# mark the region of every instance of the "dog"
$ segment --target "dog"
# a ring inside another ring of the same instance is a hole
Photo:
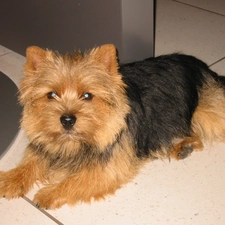
[[[133,179],[143,165],[151,160],[171,158],[179,160],[183,159],[190,155],[192,151],[202,151],[204,142],[225,141],[225,79],[214,72],[203,62],[192,56],[177,54],[165,55],[119,66],[115,45],[106,44],[83,53],[79,51],[72,54],[61,54],[34,46],[27,48],[24,70],[24,77],[21,83],[19,93],[19,100],[23,108],[21,124],[30,142],[25,151],[24,157],[18,167],[6,172],[0,172],[0,196],[10,199],[24,196],[37,182],[45,185],[35,195],[33,200],[37,207],[48,209],[56,209],[65,204],[73,205],[79,202],[87,202],[100,199],[114,192]]]

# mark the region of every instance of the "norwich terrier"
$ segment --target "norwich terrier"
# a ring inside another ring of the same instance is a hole
[[[115,46],[109,44],[91,50],[85,53],[77,52],[73,54],[60,55],[59,53],[37,47],[28,47],[27,52],[27,61],[24,67],[25,78],[21,82],[19,99],[24,108],[21,123],[30,141],[22,161],[16,168],[6,172],[0,172],[0,196],[10,199],[23,196],[38,182],[47,185],[38,191],[34,197],[34,203],[39,207],[47,209],[54,209],[66,204],[72,205],[80,201],[89,202],[93,199],[98,200],[115,191],[134,177],[145,162],[160,158],[167,158],[184,159],[193,151],[203,150],[203,141],[225,141],[225,99],[224,78],[211,71],[205,63],[191,56],[176,54],[161,56],[123,65],[118,65]]]

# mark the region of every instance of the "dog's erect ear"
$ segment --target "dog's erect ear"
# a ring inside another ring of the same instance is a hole
[[[93,50],[91,53],[94,57],[96,61],[100,62],[105,65],[109,72],[112,73],[117,73],[118,69],[118,67],[117,54],[115,46],[112,44],[105,44]]]
[[[42,64],[43,60],[46,58],[49,53],[49,52],[42,49],[36,46],[30,46],[32,47],[28,47],[26,51],[26,58],[27,60],[25,65],[24,66],[25,70],[32,71],[36,71],[38,67]]]

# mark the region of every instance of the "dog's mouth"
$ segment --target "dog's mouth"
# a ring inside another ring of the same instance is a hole
[[[76,130],[74,126],[73,128],[69,129],[65,129],[65,128],[61,131],[60,135],[60,139],[64,141],[73,141],[77,142],[84,141],[85,139],[85,135],[78,132],[77,129]]]
[[[65,133],[62,135],[61,136],[62,141],[65,141],[63,142],[68,141],[77,141],[78,139],[79,138],[75,135],[71,134],[71,132],[69,133],[70,132],[66,133]]]

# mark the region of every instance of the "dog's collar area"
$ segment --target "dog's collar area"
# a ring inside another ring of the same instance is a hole
[[[61,169],[66,169],[76,171],[84,166],[87,167],[91,165],[96,164],[106,165],[112,156],[114,152],[114,150],[117,144],[119,144],[123,134],[126,131],[122,130],[116,137],[115,141],[107,146],[104,151],[102,151],[98,150],[95,146],[93,146],[86,144],[81,144],[79,149],[76,154],[72,155],[65,155],[60,152],[60,150],[56,153],[51,153],[47,148],[45,144],[41,143],[35,143],[35,141],[30,143],[29,147],[31,151],[39,156],[42,163],[45,161],[51,169],[56,170],[60,168]],[[70,151],[73,152],[75,151]]]

